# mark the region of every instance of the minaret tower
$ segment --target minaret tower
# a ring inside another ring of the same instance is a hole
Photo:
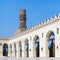
[[[26,10],[25,9],[21,9],[20,12],[20,26],[19,27],[21,32],[25,31],[27,27],[26,26]]]

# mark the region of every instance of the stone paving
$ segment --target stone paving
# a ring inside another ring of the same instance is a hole
[[[60,60],[60,58],[44,58],[46,57],[42,58],[35,58],[37,57],[33,58],[23,58],[11,57],[0,57],[0,60]]]

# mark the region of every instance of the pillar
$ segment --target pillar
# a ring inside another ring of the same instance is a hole
[[[0,56],[3,56],[3,46],[1,42],[0,45]]]
[[[24,45],[24,41],[22,41],[22,57],[25,57],[25,52]]]
[[[16,44],[16,49],[17,53],[16,51],[16,57],[18,57],[19,49],[18,51],[19,46],[18,48],[18,41]]]
[[[29,57],[33,57],[34,55],[33,48],[34,50],[33,45],[33,39],[34,38],[30,37],[29,42]]]
[[[8,44],[8,56],[11,56],[10,48],[10,44]]]
[[[14,57],[15,56],[14,51],[14,44],[12,44],[12,57]]]

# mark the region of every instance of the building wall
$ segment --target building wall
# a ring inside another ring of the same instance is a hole
[[[20,41],[21,41],[23,46],[21,47],[23,47],[22,56],[23,57],[27,57],[25,56],[25,52],[24,49],[25,51],[24,44],[25,40],[28,39],[29,41],[29,57],[31,57],[35,56],[33,43],[34,41],[34,37],[39,36],[40,40],[39,43],[40,41],[40,57],[48,57],[49,56],[48,52],[47,43],[47,36],[48,36],[50,32],[54,32],[55,36],[55,55],[56,57],[60,57],[60,52],[59,54],[60,50],[60,46],[59,48],[60,43],[59,38],[60,40],[59,35],[60,37],[60,31],[59,29],[59,34],[57,34],[57,28],[59,28],[60,30],[60,19],[57,19],[49,21],[46,23],[44,23],[41,25],[32,29],[22,33],[22,34],[14,38],[15,37],[11,38],[10,43],[14,44],[15,41],[18,46],[18,43]],[[43,36],[42,38],[42,34],[43,32]],[[17,52],[17,56],[18,58],[18,54]],[[18,48],[17,46],[17,50],[18,50]],[[57,47],[58,47],[58,48],[57,49]],[[42,49],[43,49],[43,50],[42,51]]]
[[[39,25],[24,32],[10,38],[9,37],[10,40],[9,41],[1,40],[0,41],[2,44],[7,43],[9,47],[9,48],[8,52],[9,50],[8,56],[10,56],[15,57],[14,47],[14,43],[16,43],[16,57],[21,57],[20,56],[19,49],[19,43],[21,40],[22,44],[22,57],[26,57],[25,46],[25,42],[28,38],[29,44],[29,57],[35,57],[34,47],[34,43],[33,43],[35,39],[36,36],[39,36],[40,41],[39,39],[40,45],[39,49],[40,48],[39,52],[40,50],[39,54],[40,52],[40,57],[48,57],[49,55],[48,49],[47,46],[48,43],[47,42],[48,37],[46,36],[48,36],[50,32],[54,32],[55,36],[55,57],[60,57],[60,17],[59,17],[54,19],[41,24],[42,25]],[[10,44],[12,44],[12,55],[10,52]],[[59,28],[59,32],[57,35],[57,28]],[[0,55],[3,56],[1,54],[3,53],[1,53],[2,49],[0,49]],[[1,48],[3,47],[1,46],[0,46]],[[42,35],[43,33],[43,37]],[[3,41],[4,41],[4,42],[3,43]]]

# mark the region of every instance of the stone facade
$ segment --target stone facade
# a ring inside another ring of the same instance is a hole
[[[0,39],[0,48],[1,46],[0,51],[0,56],[3,56],[3,45],[5,42],[8,46],[8,55],[6,56],[17,57],[60,57],[60,13],[59,15],[54,17],[54,18],[49,19],[37,25],[25,30],[26,31],[21,32],[17,34],[16,34],[8,39]],[[52,50],[49,50],[48,45],[50,39],[54,41],[54,42],[53,45],[55,45],[51,47],[53,47]],[[35,45],[36,47],[35,43],[36,45],[36,41],[38,41],[38,40],[35,39],[39,39],[39,43],[38,48],[39,46],[39,50],[37,49],[36,49]],[[53,34],[54,38],[54,40],[51,38],[51,34]],[[40,53],[37,52],[38,50],[39,52]],[[27,50],[25,49],[28,48]],[[27,43],[27,47],[26,45]],[[52,53],[54,54],[51,54]]]

